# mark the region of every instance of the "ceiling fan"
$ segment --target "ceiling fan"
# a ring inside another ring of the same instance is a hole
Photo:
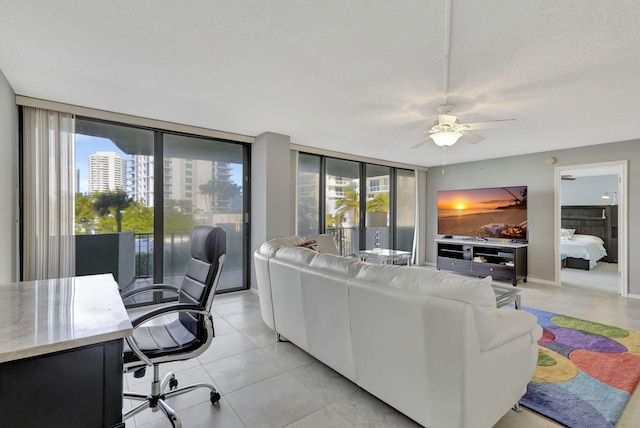
[[[445,149],[460,140],[473,144],[481,141],[485,138],[467,131],[474,129],[486,128],[488,124],[493,124],[496,122],[503,122],[515,120],[511,119],[494,120],[486,122],[468,123],[457,123],[457,116],[449,114],[454,106],[448,102],[449,72],[450,43],[451,37],[451,18],[452,0],[445,0],[444,47],[444,74],[443,103],[437,108],[438,112],[438,121],[429,129],[424,132],[431,134],[426,138],[410,148],[416,148],[426,143],[429,139],[433,140],[435,144]]]
[[[429,130],[424,131],[430,133],[429,137],[412,146],[411,149],[416,148],[424,144],[431,138],[436,145],[443,147],[447,147],[452,145],[459,141],[463,141],[472,144],[476,144],[485,138],[468,131],[471,130],[485,128],[496,122],[502,122],[511,121],[515,119],[508,119],[494,120],[485,122],[461,123],[457,123],[457,116],[448,114],[452,110],[453,104],[443,104],[438,107],[438,120]]]

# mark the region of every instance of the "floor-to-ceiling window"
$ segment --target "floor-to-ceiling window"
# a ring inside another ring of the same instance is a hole
[[[395,207],[395,222],[396,226],[395,241],[395,250],[412,251],[413,245],[415,227],[416,207],[416,191],[415,172],[410,170],[402,169],[396,169],[396,181],[395,186],[396,190]]]
[[[124,125],[77,117],[76,122],[76,151],[75,227],[76,243],[76,274],[81,275],[111,272],[123,291],[140,284],[153,281],[153,234],[154,230],[153,185],[154,131]],[[153,296],[138,296],[137,301],[149,301]]]
[[[365,248],[370,249],[375,247],[382,248],[392,248],[389,223],[390,205],[390,193],[391,167],[369,164],[365,164],[366,176],[366,195],[365,199],[366,207],[365,223],[366,231]]]
[[[298,158],[298,174],[297,221],[297,233],[301,235],[318,234],[324,224],[320,215],[320,206],[322,185],[321,182],[321,157],[313,155],[300,154]]]
[[[155,129],[148,129],[84,118],[76,118],[76,164],[77,178],[76,201],[76,228],[77,242],[85,242],[88,247],[77,252],[77,271],[82,274],[114,272],[121,289],[125,291],[155,282],[180,284],[190,254],[190,233],[195,225],[208,224],[222,226],[227,232],[227,256],[218,291],[228,291],[248,288],[247,261],[248,224],[244,222],[249,190],[242,184],[247,183],[249,148],[243,144],[188,135],[179,135]],[[140,296],[131,303],[143,303],[171,296]]]
[[[381,248],[390,248],[412,251],[415,220],[415,171],[306,153],[298,153],[298,180],[297,233],[301,235],[319,233],[329,233],[335,237],[340,253],[344,255],[355,255],[360,250],[374,247],[376,243],[376,232],[378,236],[378,243]],[[368,224],[374,217],[385,220],[376,227]],[[367,215],[374,212],[375,216]]]
[[[243,177],[247,175],[243,162],[243,149],[242,145],[189,136],[163,134],[163,178],[164,186],[163,195],[164,205],[164,261],[163,278],[164,282],[178,284],[181,280],[190,256],[189,232],[194,226],[203,224],[216,225],[223,227],[227,233],[227,256],[218,289],[220,291],[241,289],[243,283],[243,261],[245,232],[243,194]]]
[[[360,215],[361,211],[360,190],[360,163],[352,161],[332,158],[327,158],[325,176],[325,228],[326,232],[333,235],[338,245],[340,253],[344,255],[356,255],[360,245]]]

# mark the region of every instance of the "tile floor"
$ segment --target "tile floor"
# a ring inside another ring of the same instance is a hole
[[[164,364],[161,373],[173,369],[181,385],[203,381],[213,382],[223,397],[216,406],[210,404],[207,390],[195,391],[169,401],[181,418],[184,428],[216,427],[221,428],[283,427],[294,428],[415,427],[419,425],[344,378],[290,343],[275,343],[274,334],[261,320],[257,295],[250,291],[215,296],[214,305],[216,337],[211,347],[199,358],[184,362]],[[593,291],[530,283],[520,285],[523,305],[640,331],[640,301]],[[526,428],[559,427],[555,423],[526,410],[518,413],[510,411],[496,424],[496,428]],[[126,427],[150,428],[171,426],[162,413],[146,410],[126,421]],[[640,426],[640,388],[637,388],[616,427],[627,428]],[[131,373],[124,376],[126,389],[147,393],[150,387],[151,369],[144,379],[134,379]],[[125,400],[125,409],[131,405]]]

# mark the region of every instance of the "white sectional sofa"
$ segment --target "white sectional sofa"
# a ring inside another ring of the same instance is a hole
[[[478,279],[415,267],[366,264],[354,259],[338,256],[333,239],[327,235],[282,237],[265,242],[254,256],[261,311],[264,322],[277,333],[369,392],[421,424],[429,428],[491,427],[521,398],[534,371],[538,353],[537,341],[543,333],[534,316],[526,312],[505,308],[497,309],[490,278]],[[317,251],[295,246],[311,240],[317,241]]]

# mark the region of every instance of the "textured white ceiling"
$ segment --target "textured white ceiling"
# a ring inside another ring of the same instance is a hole
[[[430,142],[416,149],[409,148],[424,138],[424,130],[434,122],[443,97],[444,0],[353,0],[255,0],[221,1],[137,0],[85,1],[0,0],[0,68],[17,94],[168,121],[250,135],[269,131],[290,135],[293,143],[416,165],[433,166],[442,163],[442,150]],[[453,113],[468,122],[515,118],[499,127],[475,131],[486,139],[475,145],[460,142],[447,150],[447,163],[454,163],[640,138],[640,3],[634,0],[565,0],[509,1],[453,0],[449,93]]]

